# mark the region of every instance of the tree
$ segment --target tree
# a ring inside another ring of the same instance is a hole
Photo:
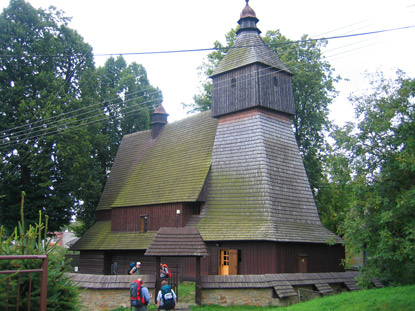
[[[105,142],[99,130],[99,123],[90,120],[99,120],[102,116],[91,110],[86,109],[90,99],[94,99],[94,89],[90,87],[89,81],[93,80],[95,68],[93,62],[92,49],[77,32],[67,27],[69,19],[63,16],[61,12],[53,8],[46,10],[37,10],[23,0],[13,0],[0,16],[0,101],[1,108],[0,121],[0,192],[0,221],[9,232],[14,228],[19,218],[19,205],[15,203],[22,190],[28,193],[26,200],[27,208],[26,216],[28,223],[35,224],[39,210],[45,211],[50,217],[50,229],[54,231],[70,221],[76,210],[77,203],[91,199],[101,190],[99,163],[94,157],[96,146]]]
[[[107,60],[103,67],[98,68],[98,96],[99,100],[102,104],[101,108],[104,114],[108,117],[106,121],[102,123],[102,132],[109,137],[109,144],[105,147],[108,149],[100,154],[101,165],[107,173],[111,167],[119,145],[123,136],[138,131],[144,130],[149,128],[150,120],[150,114],[162,101],[162,94],[160,90],[152,86],[148,80],[147,73],[144,67],[134,62],[128,66],[123,56],[120,56],[115,59],[111,57]]]
[[[415,79],[408,79],[400,70],[395,81],[387,80],[381,72],[371,78],[372,92],[359,96],[353,96],[349,99],[355,106],[355,110],[358,121],[356,125],[349,124],[334,135],[337,141],[338,151],[343,153],[349,160],[349,165],[352,169],[354,202],[347,211],[342,228],[346,245],[354,252],[364,251],[367,255],[362,282],[378,277],[387,284],[413,284],[415,280],[415,123]]]
[[[0,16],[0,45],[0,143],[0,220],[8,232],[14,228],[19,218],[19,207],[16,201],[22,191],[28,193],[26,200],[27,206],[26,216],[28,223],[34,224],[39,210],[45,211],[51,219],[50,230],[56,231],[75,217],[84,224],[77,230],[80,235],[95,222],[95,210],[122,136],[149,127],[149,114],[162,100],[161,92],[150,85],[145,68],[135,63],[128,65],[122,57],[108,59],[102,68],[95,69],[91,48],[78,33],[67,26],[69,19],[56,9],[37,10],[23,0],[13,0]]]
[[[25,229],[24,221],[19,222],[19,226],[15,228],[14,233],[7,238],[4,234],[3,225],[0,229],[0,254],[12,256],[21,255],[48,255],[47,298],[47,310],[66,311],[79,310],[79,293],[78,289],[70,280],[66,274],[68,270],[69,266],[65,259],[65,250],[56,244],[52,245],[47,242],[45,238],[48,231],[47,225],[48,221],[46,217],[46,225],[42,217],[41,211],[39,214],[39,222],[34,226],[30,225]],[[16,273],[12,274],[0,274],[0,310],[40,310],[40,299],[41,277],[40,273]],[[42,262],[38,259],[14,259],[12,260],[0,260],[0,270],[4,271],[11,270],[20,270],[39,269]]]
[[[328,42],[311,40],[305,35],[297,42],[289,40],[278,31],[268,31],[263,39],[277,54],[280,59],[290,70],[293,74],[293,90],[296,107],[296,114],[292,119],[296,139],[301,152],[308,176],[319,210],[324,210],[325,199],[326,195],[324,191],[329,190],[326,186],[328,182],[322,164],[325,160],[327,144],[325,135],[330,129],[331,123],[328,118],[329,106],[337,94],[334,85],[341,77],[333,77],[333,70],[328,62],[323,59],[321,49]],[[206,81],[206,77],[211,74],[233,44],[236,38],[236,30],[231,30],[226,36],[226,47],[216,40],[214,44],[216,50],[208,55],[207,61],[200,67],[202,82],[202,88],[199,94],[194,96],[194,103],[189,105],[183,105],[192,112],[209,110],[212,97],[212,81]]]

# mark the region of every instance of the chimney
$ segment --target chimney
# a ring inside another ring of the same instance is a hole
[[[161,131],[164,126],[168,123],[167,119],[168,115],[165,110],[161,103],[154,111],[151,115],[150,119],[151,132],[151,136],[153,139],[157,137]]]

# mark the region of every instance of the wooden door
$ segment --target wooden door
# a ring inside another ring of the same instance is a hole
[[[235,275],[237,274],[238,256],[238,251],[233,249],[222,249],[220,252],[220,261],[219,274],[222,275]]]
[[[300,273],[307,273],[307,261],[308,255],[306,254],[300,254],[296,257],[298,258],[297,267],[297,272]]]

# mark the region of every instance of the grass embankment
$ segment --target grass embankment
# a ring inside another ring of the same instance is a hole
[[[410,311],[415,310],[415,285],[410,286],[392,287],[379,289],[363,290],[339,294],[316,299],[282,308],[276,307],[231,306],[230,307],[216,306],[211,305],[202,307],[198,306],[192,306],[192,311],[266,311],[270,310],[289,311],[329,311],[333,310],[340,311],[386,311],[390,310],[397,311]],[[180,302],[185,302],[194,303],[194,284],[190,283],[180,284],[179,291]],[[148,310],[156,310],[154,304]],[[130,310],[121,308],[116,311]]]

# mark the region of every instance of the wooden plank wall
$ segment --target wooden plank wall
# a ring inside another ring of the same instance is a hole
[[[276,255],[276,259],[278,263],[276,273],[297,273],[297,263],[296,259],[298,254],[308,254],[308,262],[307,271],[308,273],[329,272],[344,272],[344,268],[341,264],[341,260],[345,258],[344,246],[336,244],[332,246],[324,244],[300,243],[277,243]]]
[[[323,244],[305,243],[280,243],[261,241],[251,241],[245,242],[237,241],[231,242],[211,242],[207,243],[210,255],[209,258],[202,258],[201,265],[201,271],[202,275],[218,275],[219,255],[221,249],[237,249],[239,254],[238,270],[238,274],[258,274],[281,273],[295,273],[297,268],[297,258],[298,254],[308,254],[308,273],[327,272],[343,272],[344,268],[340,264],[345,255],[343,245],[335,245],[331,246]],[[193,277],[195,261],[190,259],[186,259],[183,272]]]
[[[273,68],[268,68],[261,64],[252,64],[220,75],[213,78],[212,116],[215,117],[250,108],[259,106],[272,109],[289,114],[295,114],[295,108],[293,96],[292,83],[291,75]],[[236,81],[236,86],[232,88],[232,81]]]
[[[79,273],[90,274],[105,274],[104,268],[104,264],[105,252],[103,251],[81,251],[80,253],[79,264]]]
[[[182,223],[183,207],[183,203],[177,203],[173,204],[168,204],[133,207],[128,207],[114,208],[112,211],[112,231],[140,231],[140,216],[144,215],[148,215],[148,231],[156,231],[161,227],[175,227]],[[181,214],[177,215],[175,210],[181,210]]]

